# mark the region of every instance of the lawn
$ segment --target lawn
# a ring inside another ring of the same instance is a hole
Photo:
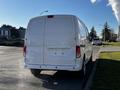
[[[92,90],[120,90],[120,52],[102,52],[100,55],[99,59],[98,60],[96,71],[93,82],[91,89]]]
[[[117,61],[116,60],[120,61],[120,52],[101,52],[100,57],[99,55],[99,59],[104,59],[113,60]]]
[[[120,42],[103,42],[103,46],[120,46]]]

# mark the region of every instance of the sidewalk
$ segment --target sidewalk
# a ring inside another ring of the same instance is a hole
[[[120,47],[116,46],[110,46],[106,47],[102,47],[100,48],[100,52],[107,51],[120,51]]]

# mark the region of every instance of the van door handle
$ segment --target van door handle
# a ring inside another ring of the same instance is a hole
[[[87,45],[81,44],[80,47],[85,47]]]

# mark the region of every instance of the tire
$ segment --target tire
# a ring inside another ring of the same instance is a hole
[[[41,70],[39,69],[30,69],[31,73],[36,77],[39,77]]]

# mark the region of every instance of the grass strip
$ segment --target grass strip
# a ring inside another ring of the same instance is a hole
[[[120,90],[120,52],[103,52],[99,54],[101,55],[100,56],[98,60],[98,64],[96,69],[96,73],[94,77],[93,84],[91,88],[91,90]]]

